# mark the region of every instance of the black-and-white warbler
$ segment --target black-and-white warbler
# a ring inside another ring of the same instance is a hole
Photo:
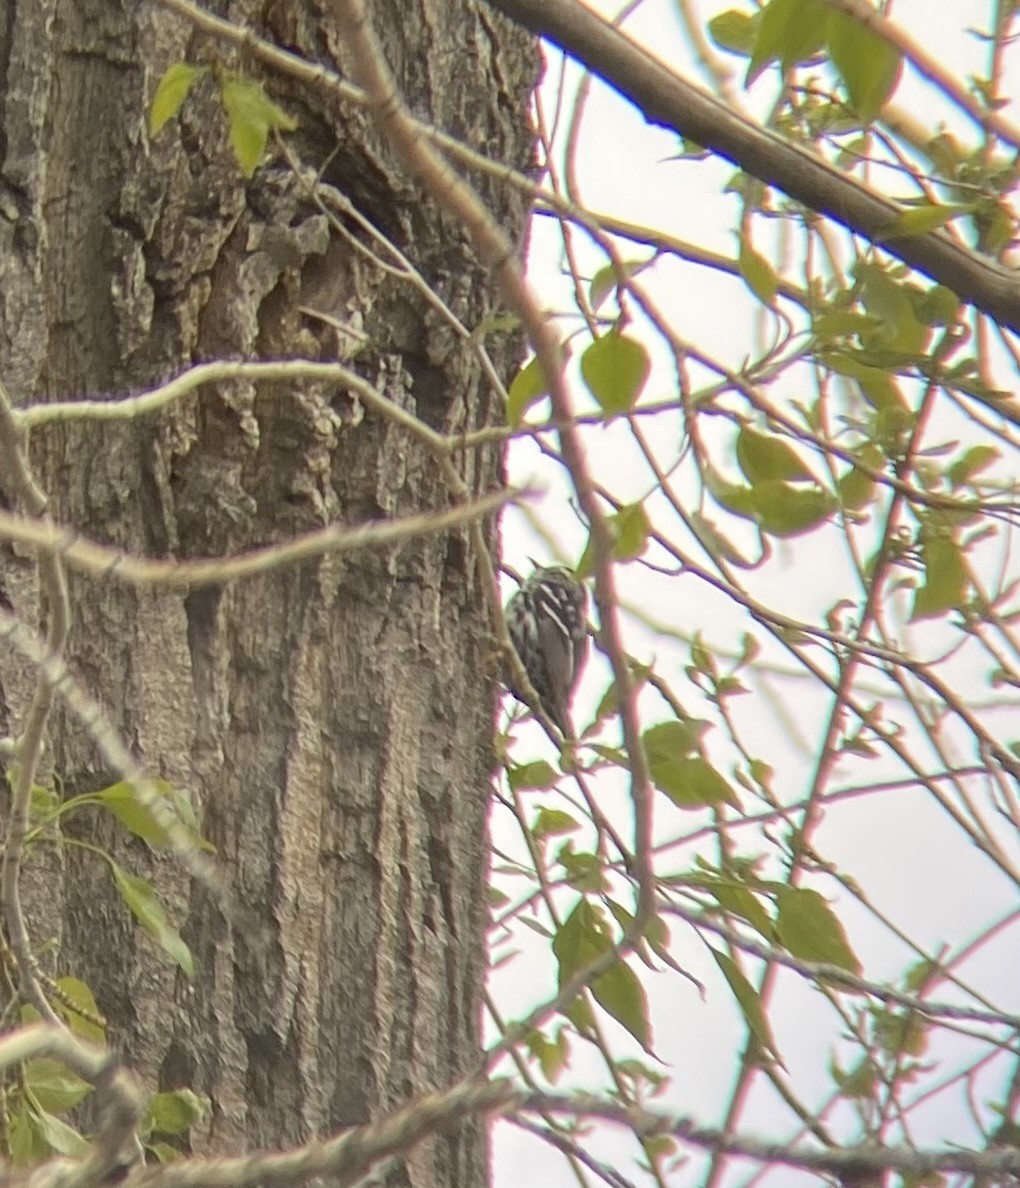
[[[583,586],[568,568],[560,566],[537,568],[520,587],[507,604],[505,615],[509,636],[534,689],[540,699],[540,708],[565,737],[572,737],[569,703],[588,650],[586,622],[587,594]],[[515,687],[511,675],[507,682],[509,690],[520,700],[526,700]]]

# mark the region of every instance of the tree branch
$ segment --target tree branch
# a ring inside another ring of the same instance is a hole
[[[951,241],[942,231],[884,239],[902,211],[895,203],[865,187],[805,148],[753,123],[701,89],[679,77],[639,45],[574,0],[488,0],[491,5],[522,26],[550,40],[632,101],[650,123],[668,128],[727,159],[751,175],[873,242],[881,240],[882,249],[948,288],[999,323],[1020,334],[1020,284],[1013,273]]]

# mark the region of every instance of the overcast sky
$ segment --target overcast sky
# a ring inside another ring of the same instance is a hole
[[[829,809],[817,840],[826,859],[853,876],[902,930],[921,946],[958,945],[1016,906],[1016,887],[996,872],[925,795],[895,790]],[[577,165],[584,198],[590,208],[659,229],[734,256],[738,199],[720,194],[733,169],[723,161],[669,161],[678,152],[675,136],[647,125],[636,109],[597,83],[589,100]],[[655,1050],[674,1080],[662,1100],[709,1124],[720,1122],[746,1032],[710,957],[694,934],[672,924],[675,954],[706,987],[705,997],[674,974],[644,975],[653,1013]],[[680,333],[734,368],[755,351],[762,329],[740,280],[673,260],[658,266],[647,286]],[[787,803],[803,798],[829,707],[818,687],[800,679],[777,677],[740,701],[741,728],[777,771],[776,792]],[[758,598],[783,612],[813,621],[857,585],[836,529],[780,544],[771,563],[746,579]],[[752,625],[741,607],[685,575],[660,578],[632,565],[619,576],[622,597],[689,636],[699,628],[709,644],[731,649]],[[826,1054],[836,1033],[832,1011],[817,992],[798,978],[783,977],[772,1018],[791,1080],[806,1101],[818,1104],[832,1088]],[[961,10],[973,11],[973,24],[987,26],[990,4],[896,0],[892,15],[962,79],[986,69],[987,47],[961,32]],[[513,479],[546,485],[547,495],[535,508],[565,560],[576,561],[585,539],[561,475],[528,444],[510,453]],[[555,978],[546,942],[524,927],[514,934],[520,954],[492,978],[505,1018],[518,1017],[553,992]],[[495,1146],[496,1188],[575,1183],[560,1155],[506,1126],[499,1126]],[[850,899],[836,897],[831,881],[821,889],[836,905],[868,977],[897,979],[910,962],[909,950]],[[670,0],[647,0],[625,28],[686,78],[703,82]],[[626,432],[599,431],[587,436],[588,457],[595,476],[626,498],[642,498],[650,478]],[[561,237],[553,220],[537,219],[531,242],[531,276],[549,309],[572,310],[571,283],[564,275]],[[1016,954],[1016,926],[964,967],[968,980],[988,991],[1002,1009],[1020,1010],[1020,988],[1003,967],[1003,953]],[[698,714],[697,695],[681,676],[688,649],[628,620],[630,649],[669,674],[691,712]],[[775,1138],[792,1131],[791,1115],[762,1080],[744,1113],[743,1132]],[[526,573],[529,555],[544,561],[551,549],[517,512],[504,518],[505,559]],[[919,1118],[914,1134],[922,1142],[961,1136],[962,1101],[943,1097]],[[933,126],[945,107],[938,93],[907,69],[895,100]],[[632,332],[645,335],[656,364],[645,393],[650,399],[676,392],[672,364],[660,340],[636,324]],[[706,823],[705,815],[680,813],[657,798],[657,837],[674,839]],[[641,1184],[626,1135],[594,1135],[591,1147]],[[578,720],[585,723],[606,685],[605,668],[596,658],[576,702]],[[600,1061],[576,1044],[568,1084],[604,1085]],[[766,75],[742,98],[749,113],[764,114],[775,94],[775,79]],[[620,780],[605,779],[599,801],[625,826],[629,819]],[[498,845],[522,852],[506,812],[496,809],[493,824]],[[542,98],[548,113],[555,109],[561,59],[552,53]],[[526,727],[515,758],[548,755],[544,740]],[[673,852],[661,869],[684,869],[696,852],[715,854],[711,844]],[[937,630],[902,641],[933,657],[944,642]],[[965,1045],[944,1036],[930,1050],[950,1067]],[[983,690],[965,655],[953,674],[959,688]],[[581,267],[591,276],[605,261],[578,236]],[[903,774],[887,759],[877,759],[865,773],[870,780]],[[663,703],[646,694],[640,708],[649,724],[665,717]],[[698,1184],[702,1162],[695,1158],[671,1183]],[[700,0],[701,20],[743,3]],[[934,427],[951,440],[962,429],[948,412]],[[763,660],[791,668],[779,647],[765,648]],[[671,439],[678,421],[664,419],[655,432]],[[770,689],[795,707],[792,726]],[[629,1041],[610,1021],[606,1028],[625,1052]],[[769,1183],[796,1184],[799,1178],[787,1170]],[[951,125],[973,142],[974,130],[956,120]],[[744,63],[729,57],[738,87]],[[847,769],[847,784],[863,778],[859,766]],[[572,94],[578,72],[567,70],[567,91]],[[564,334],[578,330],[577,319],[563,321]],[[1003,842],[1020,862],[1014,837]],[[749,831],[740,852],[755,850]],[[617,6],[594,4],[611,17]],[[631,245],[625,257],[646,256]]]

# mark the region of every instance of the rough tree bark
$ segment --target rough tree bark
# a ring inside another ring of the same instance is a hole
[[[34,939],[57,938],[54,967],[92,985],[120,1049],[152,1089],[188,1086],[211,1097],[213,1113],[191,1139],[205,1152],[287,1144],[363,1120],[419,1091],[452,1083],[477,1057],[485,923],[486,812],[495,689],[486,617],[467,532],[454,532],[383,552],[350,554],[231,586],[182,595],[72,576],[71,668],[101,700],[146,769],[190,795],[235,889],[265,919],[271,942],[260,948],[232,931],[208,895],[105,819],[81,815],[66,828],[158,883],[200,965],[192,984],[132,924],[102,862],[78,847],[35,865]],[[341,358],[428,423],[445,430],[482,426],[501,415],[471,356],[409,285],[378,270],[333,231],[274,150],[250,182],[239,175],[211,79],[199,84],[176,121],[150,144],[145,117],[156,79],[172,61],[207,62],[257,75],[258,69],[151,0],[0,0],[0,373],[19,401],[141,390],[198,361],[220,358]],[[145,422],[50,427],[34,433],[30,454],[57,518],[96,539],[152,556],[213,556],[271,543],[335,520],[351,523],[447,505],[436,463],[405,433],[327,386],[233,385],[206,391]],[[530,163],[525,100],[537,74],[534,45],[472,0],[379,0],[370,10],[412,111],[523,169]],[[465,240],[394,166],[363,111],[273,77],[268,89],[301,123],[289,141],[299,157],[395,240],[469,327],[500,304]],[[209,6],[319,61],[342,67],[342,50],[316,0],[240,0]],[[483,1184],[487,1177],[485,1136],[477,1125],[417,1153],[394,1181],[423,1186]],[[85,791],[111,782],[90,739],[65,711],[56,714],[49,761],[66,790]],[[32,566],[8,549],[4,559],[6,593],[32,622]],[[497,451],[460,459],[470,492],[490,491],[500,478]],[[504,226],[521,229],[525,211],[493,183],[482,190]],[[11,731],[25,702],[5,656]],[[356,327],[351,340],[308,309]],[[505,373],[517,344],[495,348]]]

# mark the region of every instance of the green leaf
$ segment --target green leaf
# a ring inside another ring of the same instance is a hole
[[[626,278],[630,278],[640,272],[650,262],[646,260],[639,261],[622,261],[619,268],[612,264],[607,264],[597,272],[590,283],[589,292],[589,301],[593,310],[597,310],[611,293],[619,288],[621,271]]]
[[[614,330],[593,342],[583,352],[580,362],[582,378],[602,410],[612,415],[629,411],[635,404],[647,380],[650,369],[649,357],[643,344]]]
[[[521,924],[529,928],[547,941],[551,939],[553,935],[551,931],[540,922],[526,915],[522,915],[517,918]],[[519,870],[515,868],[514,873],[519,873]]]
[[[846,84],[851,105],[864,125],[870,124],[877,116],[897,85],[902,71],[902,58],[900,52],[887,41],[849,14],[838,10],[830,10],[827,37],[831,60]]]
[[[158,823],[153,812],[140,798],[134,785],[127,782],[120,782],[92,795],[91,799],[105,807],[132,833],[156,848],[166,848],[170,843],[166,830]],[[148,780],[146,789],[163,800],[171,799],[173,790],[170,784],[162,780]]]
[[[655,786],[665,793],[676,806],[683,809],[694,809],[714,806],[725,803],[739,808],[739,799],[735,791],[721,775],[703,758],[675,756],[669,759],[662,758],[654,759],[649,756],[650,773]]]
[[[648,1162],[639,1158],[636,1163],[642,1170],[648,1172],[662,1182],[660,1167],[662,1161],[676,1154],[679,1150],[678,1141],[669,1135],[653,1135],[649,1137],[642,1138],[641,1148]]]
[[[614,948],[611,933],[603,912],[582,897],[557,932],[553,942],[553,951],[559,963],[559,983],[561,987],[580,971]],[[616,961],[609,969],[592,980],[590,988],[595,999],[604,1010],[624,1026],[644,1048],[649,1048],[651,1037],[646,998],[639,979],[623,961]]]
[[[838,489],[843,509],[851,511],[858,511],[874,499],[878,483],[871,475],[855,466],[851,466],[838,480]],[[880,472],[884,469],[884,458],[878,447],[870,443],[856,452],[860,460],[872,470]]]
[[[539,359],[535,355],[515,376],[509,388],[507,406],[507,424],[513,427],[519,426],[528,410],[550,393]]]
[[[64,1122],[43,1110],[32,1110],[29,1116],[31,1125],[37,1136],[52,1152],[72,1158],[86,1158],[91,1152],[91,1146],[78,1132]]]
[[[737,462],[745,476],[752,485],[767,480],[815,481],[813,476],[796,451],[788,442],[779,436],[761,431],[748,424],[743,424],[737,437],[736,448]]]
[[[227,75],[222,79],[220,89],[221,100],[227,117],[231,142],[237,162],[246,177],[251,177],[263,158],[269,133],[273,128],[292,132],[297,126],[296,121],[270,99],[259,82],[237,75]]]
[[[854,272],[861,287],[861,298],[868,313],[877,319],[878,324],[875,329],[862,336],[865,346],[910,354],[922,353],[931,336],[931,328],[918,320],[909,289],[892,277],[883,269],[875,265],[859,263]]]
[[[758,15],[738,10],[728,10],[713,17],[708,23],[708,32],[713,41],[722,49],[746,57],[751,55],[757,35]]]
[[[910,1010],[894,1010],[878,1006],[871,1008],[874,1018],[874,1031],[876,1040],[885,1052],[898,1057],[904,1055],[919,1057],[925,1053],[928,1041],[928,1026],[923,1017]]]
[[[178,114],[196,78],[205,68],[199,68],[180,62],[172,65],[165,71],[157,85],[150,107],[149,120],[149,131],[151,136],[157,135],[169,120]]]
[[[825,43],[828,19],[830,10],[824,0],[770,0],[761,14],[746,81],[747,86],[773,61],[779,61],[783,70],[815,56]]]
[[[842,1096],[851,1099],[870,1100],[874,1095],[879,1083],[879,1072],[870,1058],[866,1056],[859,1061],[855,1067],[845,1072],[835,1063],[830,1064],[830,1073]]]
[[[558,981],[561,988],[576,974],[614,947],[605,915],[582,896],[573,910],[556,932],[552,948],[558,963]]]
[[[33,784],[30,791],[30,819],[34,822],[47,818],[59,808],[61,802],[59,796],[53,789],[37,784]]]
[[[905,208],[887,228],[874,238],[876,242],[882,242],[901,237],[926,234],[948,223],[954,219],[973,212],[973,204],[926,204]]]
[[[34,1099],[43,1110],[54,1113],[62,1113],[74,1107],[92,1091],[92,1086],[69,1070],[63,1063],[51,1058],[41,1058],[25,1062],[23,1073],[26,1086]]]
[[[630,560],[641,556],[647,547],[651,526],[643,504],[636,503],[624,506],[609,518],[608,526],[614,538],[613,555],[617,560]]]
[[[90,988],[84,982],[72,977],[61,977],[56,984],[65,1001],[57,1001],[55,1007],[63,1017],[74,1034],[93,1043],[102,1044],[106,1043],[106,1033],[104,1028],[91,1020],[102,1017]]]
[[[640,979],[623,960],[616,962],[604,973],[596,977],[591,984],[591,991],[597,1003],[613,1018],[623,1026],[644,1049],[649,1050],[652,1040],[646,995]]]
[[[816,314],[812,322],[812,331],[818,344],[829,344],[838,339],[844,339],[861,334],[871,327],[872,323],[869,316],[857,310],[830,308]]]
[[[970,586],[970,577],[960,545],[948,535],[936,534],[922,541],[921,552],[925,570],[925,582],[916,592],[910,619],[914,621],[938,617],[951,610],[960,608],[966,603]]]
[[[816,891],[804,888],[782,887],[776,893],[778,908],[776,928],[780,943],[795,957],[808,962],[835,965],[856,975],[860,973],[861,967],[847,940],[842,924],[823,897]]]
[[[517,791],[536,789],[547,789],[555,786],[560,777],[558,772],[546,761],[536,761],[525,764],[512,766],[507,769],[508,782],[512,790]]]
[[[1000,451],[995,447],[988,445],[977,445],[967,449],[963,455],[949,467],[948,474],[949,479],[954,488],[968,484],[973,477],[994,463],[1000,456]]]
[[[8,1140],[10,1153],[14,1166],[21,1166],[39,1161],[52,1154],[52,1150],[45,1144],[40,1141],[32,1125],[31,1116],[27,1107],[23,1104],[10,1116]]]
[[[608,884],[602,860],[599,855],[588,851],[574,852],[572,840],[568,840],[557,852],[556,859],[566,873],[566,880],[574,889],[586,893],[597,893],[607,890]]]
[[[875,410],[881,412],[892,410],[906,417],[910,414],[909,406],[893,376],[888,373],[861,360],[858,353],[840,352],[820,352],[819,361],[836,373],[856,381],[863,397]]]
[[[677,757],[691,756],[697,753],[700,739],[708,725],[704,721],[695,719],[683,720],[673,720],[655,725],[646,730],[642,736],[643,747],[650,764],[659,761],[669,761]]]
[[[570,1006],[566,1008],[563,1013],[570,1021],[579,1034],[586,1036],[592,1035],[594,1028],[594,1014],[586,998],[579,994]]]
[[[763,1050],[770,1053],[779,1061],[779,1055],[760,996],[734,961],[728,955],[709,946],[710,951],[725,978],[751,1032]]]
[[[164,1142],[158,1142],[154,1143],[146,1143],[146,1150],[152,1154],[161,1165],[167,1165],[180,1162],[184,1156],[181,1151]]]
[[[772,922],[758,898],[746,884],[734,878],[711,874],[700,874],[696,872],[684,875],[679,881],[695,887],[700,887],[715,898],[723,912],[744,920],[766,939],[774,940],[775,932]]]
[[[738,266],[741,276],[754,294],[766,306],[771,305],[779,284],[778,278],[769,261],[754,249],[745,236],[741,234],[739,243]]]
[[[755,519],[754,502],[754,493],[751,487],[730,483],[706,462],[703,466],[703,475],[707,489],[714,499],[726,510],[745,519]]]
[[[156,1133],[170,1135],[182,1134],[207,1113],[209,1102],[187,1088],[154,1094],[150,1101],[147,1115],[142,1128],[144,1134]]]
[[[538,1062],[543,1076],[552,1084],[556,1083],[562,1073],[569,1064],[569,1043],[565,1028],[559,1027],[555,1038],[552,1042],[539,1031],[533,1031],[524,1039],[524,1045],[530,1056]]]
[[[580,828],[579,822],[571,815],[565,811],[553,809],[542,806],[538,811],[535,821],[531,828],[531,833],[536,842],[540,842],[549,836],[558,836],[573,832]]]
[[[754,565],[728,538],[709,517],[695,509],[688,512],[691,523],[700,543],[713,558],[720,559],[742,568],[750,568]]]
[[[170,923],[151,885],[145,880],[128,872],[111,860],[111,867],[118,891],[138,922],[177,963],[189,978],[194,977],[194,965],[191,953],[179,933]]]
[[[852,467],[839,478],[838,485],[841,504],[846,511],[858,511],[873,500],[877,483],[866,473],[856,467]]]
[[[838,499],[830,492],[818,486],[793,486],[788,483],[774,480],[755,483],[753,488],[755,517],[761,530],[767,534],[782,537],[793,537],[809,531],[829,518],[839,505]]]
[[[916,305],[915,311],[919,319],[929,326],[946,326],[954,324],[958,320],[961,303],[957,295],[949,288],[940,284],[935,284],[925,291]]]

